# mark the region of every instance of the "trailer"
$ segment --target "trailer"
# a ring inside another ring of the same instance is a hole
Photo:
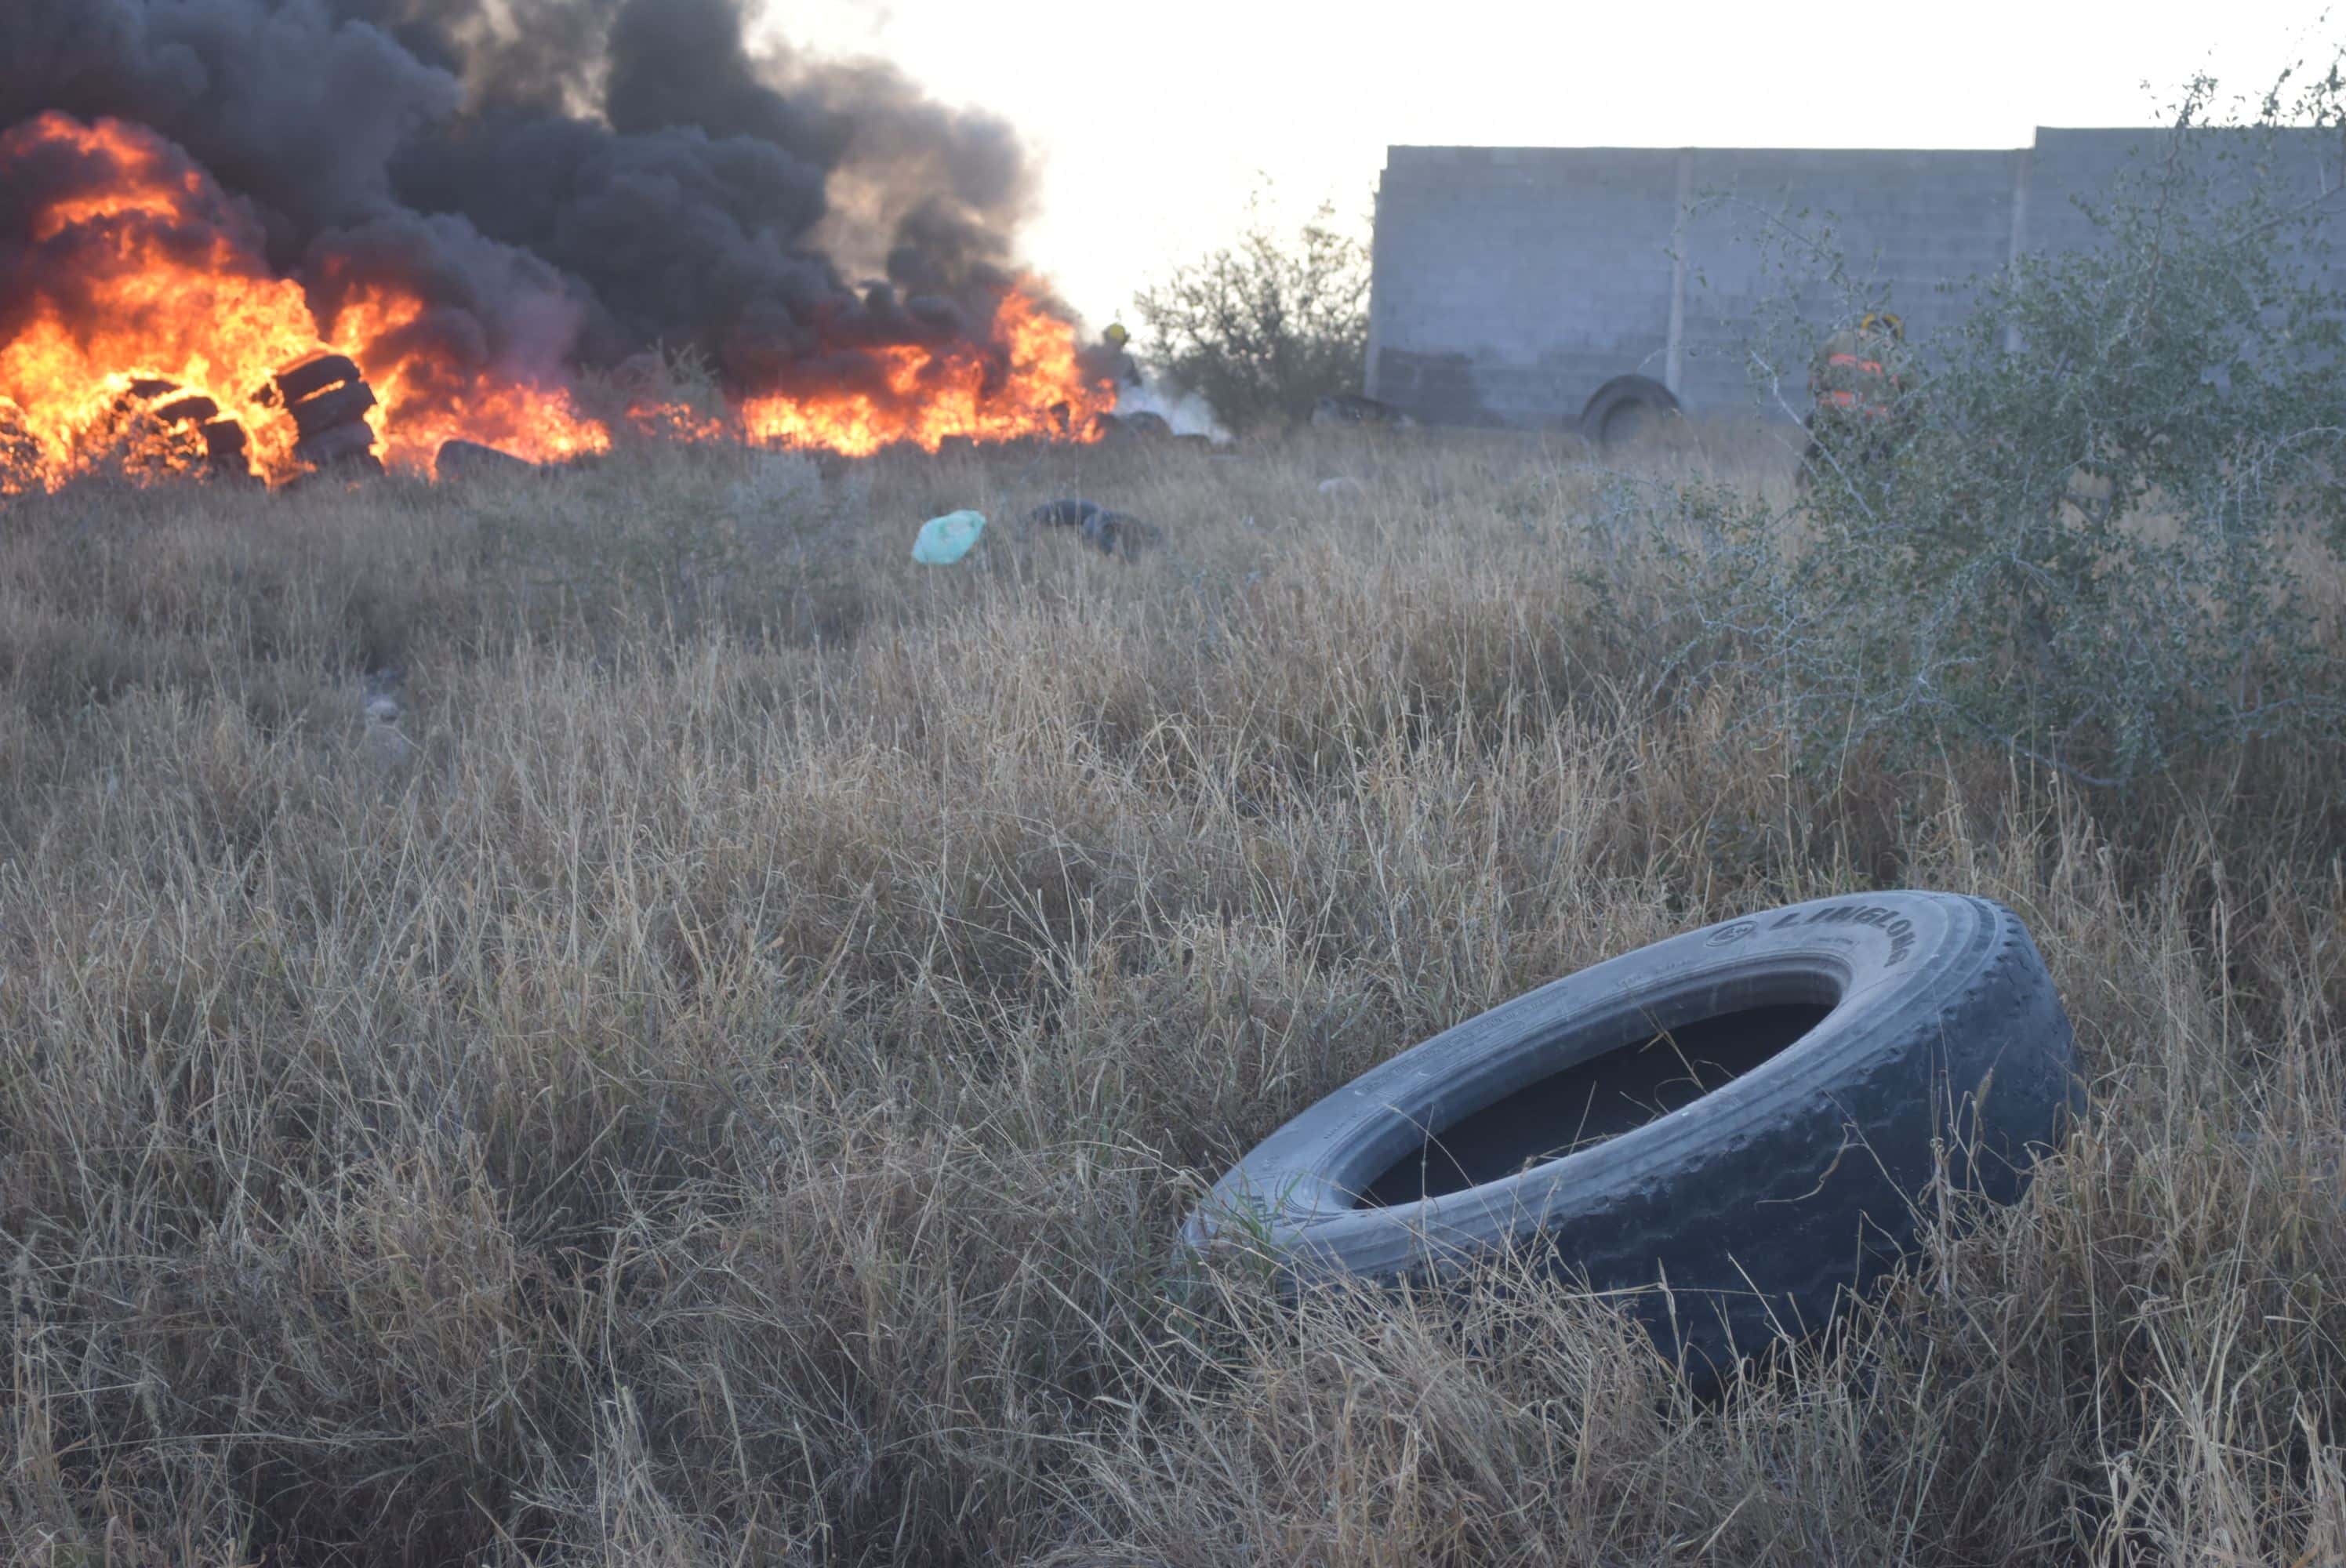
[[[2039,128],[2030,148],[1999,150],[1391,147],[1376,198],[1365,393],[1428,424],[1578,431],[1600,442],[1617,440],[1660,412],[1760,409],[1777,419],[1803,416],[1805,363],[1773,365],[1754,333],[1767,306],[1786,305],[1821,338],[1847,308],[1850,287],[1903,317],[1910,341],[1921,343],[1970,311],[1979,282],[2031,252],[2093,245],[2096,231],[2079,204],[2103,196],[2124,170],[2166,156],[2174,133],[2154,130]],[[2288,129],[2276,134],[2278,174],[2312,201],[2338,197],[2346,175],[2338,132]],[[1802,249],[1826,235],[1848,270],[1838,287],[1799,266]],[[2252,131],[2190,132],[2202,154]]]

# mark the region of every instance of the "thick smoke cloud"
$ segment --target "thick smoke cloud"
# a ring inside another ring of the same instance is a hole
[[[178,143],[229,188],[252,199],[268,225],[273,260],[289,262],[319,229],[396,209],[387,168],[402,143],[457,112],[460,90],[454,76],[423,63],[373,28],[343,26],[316,5],[265,5],[259,0],[17,0],[0,10],[0,127],[56,108],[86,119],[107,115],[148,125]]]
[[[432,300],[430,323],[461,361],[528,368],[564,359],[608,361],[653,342],[699,347],[739,388],[788,386],[822,374],[825,358],[865,345],[962,337],[1001,284],[1011,233],[1031,206],[1032,184],[1016,139],[1001,121],[938,107],[889,66],[832,65],[750,47],[740,0],[11,0],[0,8],[0,128],[47,109],[139,121],[171,137],[252,209],[274,265],[299,271],[328,321],[342,290],[374,275],[397,275]]]

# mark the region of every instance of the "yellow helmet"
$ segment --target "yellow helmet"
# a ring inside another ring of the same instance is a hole
[[[1119,322],[1112,322],[1103,333],[1105,340],[1111,347],[1120,350],[1127,343],[1129,335],[1126,328]]]
[[[1861,320],[1858,330],[1862,333],[1886,332],[1895,340],[1903,341],[1903,319],[1895,313],[1884,311],[1867,312]]]

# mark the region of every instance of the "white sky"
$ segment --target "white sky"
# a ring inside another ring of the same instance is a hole
[[[796,46],[818,54],[886,57],[945,102],[986,107],[1015,124],[1042,168],[1043,210],[1024,234],[1025,255],[1096,328],[1125,310],[1134,289],[1229,236],[1260,169],[1299,214],[1326,199],[1365,221],[1388,144],[2019,148],[2038,126],[2147,125],[2196,70],[2254,97],[2292,60],[2327,57],[2346,37],[2346,20],[2317,1],[1980,0],[1924,7],[1898,0],[1514,5],[1471,0],[1399,5],[1384,0],[1035,0],[1015,6],[973,0],[780,0],[769,16]]]

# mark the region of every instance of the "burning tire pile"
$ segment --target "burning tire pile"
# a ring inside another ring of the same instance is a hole
[[[345,355],[326,351],[280,371],[261,402],[281,403],[301,436],[293,449],[294,457],[314,471],[343,465],[359,472],[382,473],[382,464],[373,453],[374,432],[364,417],[378,402],[356,362]]]
[[[233,0],[190,8],[154,0],[15,0],[0,11],[0,490],[49,489],[84,474],[251,476],[274,486],[319,473],[434,473],[442,449],[551,464],[609,451],[616,439],[750,442],[869,455],[889,447],[1107,438],[1115,385],[1045,285],[984,260],[1007,252],[1007,196],[927,187],[955,160],[911,157],[840,173],[903,183],[886,205],[934,217],[883,237],[889,278],[857,280],[819,250],[823,189],[852,137],[798,146],[788,127],[844,118],[799,114],[755,71],[726,7],[710,10],[709,69],[740,76],[684,99],[576,114],[500,99],[504,78],[488,60],[457,90],[467,28],[411,46],[331,8]],[[664,7],[643,4],[627,27],[579,38],[578,79],[638,80],[634,54],[669,57]],[[1015,149],[982,127],[992,193],[1017,190]],[[138,87],[193,75],[215,84],[199,101]],[[919,122],[951,152],[964,133],[950,117]],[[659,372],[631,388],[618,372],[646,359]]]
[[[91,469],[110,468],[134,478],[180,475],[227,481],[257,482],[253,433],[246,420],[226,412],[213,396],[166,376],[129,377],[77,434],[82,455]],[[376,435],[366,416],[378,402],[354,361],[343,355],[324,352],[298,361],[279,372],[251,402],[254,423],[289,420],[294,436],[290,452],[301,473],[335,471],[355,475],[381,474],[385,468],[374,451]],[[44,446],[15,403],[0,399],[0,494],[30,489],[44,463]]]
[[[189,433],[202,445],[204,471],[220,475],[249,476],[247,432],[238,420],[224,416],[214,399],[164,379],[133,380],[119,405],[126,419],[143,418],[161,427],[166,449],[179,443],[174,439]]]
[[[0,495],[8,494],[28,484],[41,459],[41,445],[24,425],[21,411],[6,400],[0,400]]]

